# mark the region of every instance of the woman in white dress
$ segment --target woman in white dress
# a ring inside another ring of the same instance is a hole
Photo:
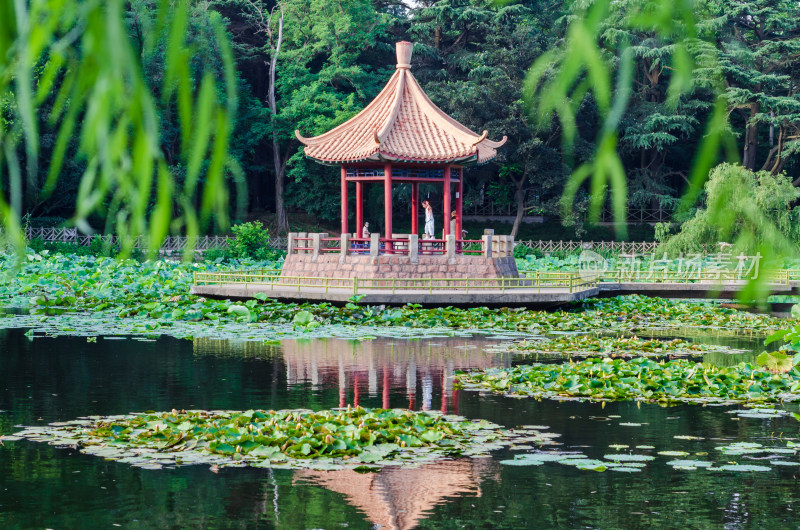
[[[434,223],[433,210],[431,205],[429,201],[425,200],[422,204],[425,210],[425,216],[424,239],[432,239],[434,236]]]

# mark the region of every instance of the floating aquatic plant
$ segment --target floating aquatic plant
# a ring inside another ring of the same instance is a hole
[[[177,411],[105,417],[93,417],[41,427],[29,427],[15,435],[60,446],[77,446],[83,452],[149,469],[170,465],[206,464],[266,467],[299,467],[332,469],[346,467],[376,467],[386,465],[411,465],[440,458],[482,455],[511,444],[515,437],[536,438],[536,431],[502,429],[497,425],[483,420],[470,421],[460,417],[398,409],[368,409],[358,407],[314,412],[309,410],[259,411]]]
[[[563,354],[561,355],[628,357],[651,356],[656,357],[697,355],[712,352],[737,353],[737,351],[724,346],[699,344],[676,338],[671,340],[645,339],[634,336],[605,337],[587,334],[574,334],[572,335],[560,335],[556,337],[544,340],[526,340],[512,344],[509,349],[514,353]]]
[[[733,414],[740,418],[763,419],[770,419],[791,416],[788,411],[771,408],[758,407],[727,411],[728,414]]]
[[[544,364],[538,363],[507,368],[492,368],[458,375],[459,380],[466,389],[487,389],[509,395],[554,398],[584,398],[596,400],[647,400],[665,403],[682,402],[764,402],[800,399],[800,372],[793,368],[789,373],[774,374],[744,362],[732,367],[721,367],[680,359],[658,362],[643,357],[629,360],[603,358],[591,358],[582,361],[559,364]]]
[[[737,464],[730,465],[723,465],[716,469],[724,471],[747,472],[762,472],[769,471],[773,468],[766,466]]]
[[[644,462],[654,460],[655,457],[648,455],[631,454],[623,453],[616,454],[607,454],[602,457],[608,460],[618,462],[623,462],[627,463],[632,462]]]
[[[756,359],[757,364],[763,367],[773,373],[781,373],[790,372],[800,359],[800,354],[791,357],[782,351],[774,351],[772,352],[764,352],[758,355]]]
[[[702,460],[696,460],[688,459],[686,460],[674,460],[667,462],[668,465],[679,468],[686,469],[706,468],[712,466],[713,462]]]

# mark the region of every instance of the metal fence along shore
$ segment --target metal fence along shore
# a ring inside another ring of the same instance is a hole
[[[89,246],[95,241],[100,241],[104,244],[117,245],[121,242],[119,236],[113,235],[88,235],[82,234],[75,228],[37,228],[27,227],[25,231],[28,240],[39,239],[46,242],[69,243],[84,246]],[[208,250],[228,248],[230,241],[235,239],[231,236],[200,236],[194,242],[194,249],[198,252],[204,252]],[[186,250],[191,244],[190,238],[183,236],[168,236],[160,248],[160,253],[165,254],[178,253]],[[287,249],[287,239],[283,237],[270,237],[269,248],[283,250]],[[138,237],[132,248],[148,249],[148,240],[144,237]]]
[[[658,242],[579,241],[545,240],[517,240],[515,245],[527,247],[534,251],[545,253],[573,253],[589,250],[617,253],[642,254],[655,252]],[[100,241],[104,244],[117,245],[121,241],[117,235],[84,235],[75,228],[27,227],[25,231],[28,240],[37,239],[47,242],[66,243],[88,246],[94,241]],[[195,251],[202,252],[213,249],[226,249],[234,238],[230,236],[202,236],[197,238],[194,245]],[[189,238],[184,236],[169,236],[159,249],[162,254],[181,253],[191,244]],[[268,244],[269,248],[277,250],[288,250],[288,237],[271,236]],[[148,245],[146,238],[140,236],[134,244],[134,248],[147,249]]]

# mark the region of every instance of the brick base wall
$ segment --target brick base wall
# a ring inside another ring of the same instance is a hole
[[[487,258],[480,256],[469,256],[459,255],[449,259],[444,255],[428,256],[419,256],[414,262],[407,256],[380,255],[376,257],[361,255],[342,256],[338,253],[319,255],[315,260],[313,254],[292,254],[287,256],[281,272],[281,276],[352,278],[480,278],[519,277],[514,257]]]

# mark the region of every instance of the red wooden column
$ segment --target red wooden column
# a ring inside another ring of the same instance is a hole
[[[386,409],[390,409],[390,385],[389,372],[387,367],[383,367],[383,376],[382,399],[382,408]]]
[[[456,229],[457,233],[455,234],[457,239],[462,239],[462,225],[463,221],[462,217],[463,211],[463,190],[464,172],[463,168],[459,168],[459,178],[457,186],[456,210],[457,214]]]
[[[385,214],[384,226],[385,232],[385,236],[388,240],[392,238],[392,183],[391,179],[392,173],[392,168],[390,163],[386,163],[384,167],[384,192]],[[385,247],[386,252],[391,251],[392,247],[391,242],[387,241]]]
[[[364,223],[363,214],[363,183],[360,181],[356,181],[356,236],[360,238],[362,235],[362,231]]]
[[[451,168],[449,165],[444,168],[443,198],[444,196],[443,215],[443,234],[445,238],[449,235],[450,227],[451,203]]]
[[[344,165],[341,168],[341,233],[343,234],[348,232],[348,195],[346,175],[346,169]]]
[[[417,235],[419,231],[418,229],[419,211],[419,182],[412,182],[412,186],[411,213],[412,216],[411,221],[411,233]]]

